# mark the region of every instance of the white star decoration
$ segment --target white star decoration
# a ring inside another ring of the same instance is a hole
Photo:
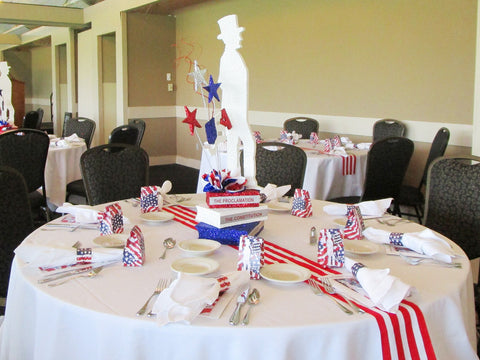
[[[197,62],[195,59],[194,64],[194,71],[189,73],[188,76],[192,77],[194,81],[195,91],[198,91],[199,87],[201,89],[203,85],[208,85],[204,77],[205,73],[206,73],[206,69],[202,69],[201,71],[197,64]]]

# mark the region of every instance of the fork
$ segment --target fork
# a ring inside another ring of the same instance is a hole
[[[462,268],[462,264],[459,262],[446,263],[430,258],[424,258],[408,256],[400,253],[399,256],[409,264],[414,266],[419,264],[424,261],[430,261],[434,264],[450,268]]]
[[[323,295],[324,293],[316,281],[309,279],[308,282],[313,292],[317,295]],[[336,299],[332,296],[329,297],[336,303],[339,308],[347,314],[352,315],[353,313],[352,311],[343,305]],[[323,281],[322,284],[323,286]]]
[[[170,279],[167,279],[161,278],[158,282],[156,287],[154,291],[151,296],[150,296],[142,307],[137,311],[136,315],[139,316],[144,315],[151,300],[153,298],[159,295],[170,283]],[[151,312],[147,315],[150,316]]]
[[[321,282],[327,292],[332,295],[337,293],[336,289],[334,287],[331,282],[329,278],[327,278],[320,279]],[[350,307],[357,313],[364,313],[364,311],[351,301],[345,296],[343,296],[343,297]]]

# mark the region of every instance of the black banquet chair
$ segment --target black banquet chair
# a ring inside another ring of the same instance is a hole
[[[373,143],[368,153],[364,189],[361,196],[352,196],[329,199],[328,201],[349,204],[353,204],[370,200],[377,200],[385,198],[394,198],[394,203],[393,214],[400,214],[396,200],[414,149],[414,144],[410,139],[402,137],[390,137]]]
[[[373,128],[373,142],[389,137],[404,137],[406,132],[406,128],[405,124],[400,121],[392,119],[382,119],[375,122]]]
[[[93,139],[94,133],[96,128],[96,124],[94,120],[82,117],[77,118],[69,118],[64,120],[64,126],[62,134],[62,137],[67,137],[76,134],[81,138],[84,138],[87,148],[90,148],[91,143]]]
[[[34,228],[27,191],[27,187],[23,176],[16,170],[7,166],[0,166],[0,231],[2,235],[0,245],[0,298],[7,298],[7,292],[11,266],[14,255],[14,251],[24,239],[28,235],[32,232]],[[0,312],[3,314],[4,309],[0,305]]]
[[[19,129],[6,132],[0,135],[0,166],[8,166],[13,168],[20,172],[24,178],[27,186],[28,195],[34,220],[40,224],[45,220],[50,221],[50,216],[46,199],[46,194],[44,173],[46,160],[50,142],[48,136],[45,132],[34,129]],[[36,190],[42,187],[42,193]]]
[[[24,117],[22,125],[22,128],[35,129],[40,129],[41,123],[42,120],[38,111],[33,110],[28,112],[27,112]]]
[[[400,207],[401,215],[412,216],[416,216],[421,224],[423,215],[425,199],[424,194],[424,189],[426,182],[429,165],[437,158],[443,156],[448,145],[450,134],[449,129],[443,127],[438,130],[431,145],[424,169],[422,177],[418,186],[402,185],[397,200],[398,204]],[[414,208],[415,214],[401,211],[405,207]]]
[[[129,119],[128,121],[128,125],[135,126],[138,130],[139,132],[137,140],[137,146],[140,146],[143,139],[144,134],[146,129],[146,122],[142,119]]]
[[[266,142],[256,145],[256,178],[258,185],[265,186],[269,183],[279,186],[287,185],[291,185],[291,189],[286,194],[286,196],[292,196],[296,188],[302,188],[304,179],[307,159],[305,152],[301,148],[291,145],[278,142]],[[243,156],[240,158],[243,160]]]
[[[318,121],[314,119],[306,117],[296,117],[285,120],[283,126],[284,130],[290,132],[294,131],[297,133],[302,135],[302,139],[309,139],[312,132],[318,133],[319,125]]]
[[[480,241],[478,237],[480,229],[480,157],[467,156],[459,157],[441,157],[433,161],[429,168],[427,178],[425,212],[423,220],[425,226],[444,235],[460,246],[470,259],[480,258]]]
[[[89,205],[95,205],[140,196],[141,187],[148,185],[149,159],[148,154],[141,147],[125,144],[107,144],[91,148],[82,154],[80,162],[83,180]]]
[[[132,145],[139,146],[140,142],[139,141],[139,129],[132,125],[122,125],[113,129],[110,134],[108,144],[128,144]]]

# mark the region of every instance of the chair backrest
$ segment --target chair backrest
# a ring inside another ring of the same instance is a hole
[[[67,137],[72,135],[76,133],[80,137],[84,139],[88,149],[90,147],[94,134],[96,126],[96,122],[88,118],[80,117],[77,118],[71,118],[67,119],[65,118],[64,122],[63,137]]]
[[[43,120],[44,112],[43,108],[39,107],[36,111],[38,112],[39,116],[39,120],[40,126]]]
[[[448,237],[462,248],[470,259],[480,257],[480,240],[478,236],[480,229],[480,157],[467,156],[459,157],[440,157],[433,161],[429,167],[426,188],[426,199],[425,212],[423,221],[424,225]]]
[[[24,239],[28,235],[33,231],[33,221],[30,208],[25,181],[22,175],[16,170],[10,167],[0,166],[0,231],[1,235],[0,248],[0,296],[5,297],[7,293],[11,264],[14,256],[14,250]]]
[[[139,132],[138,128],[132,125],[122,125],[113,129],[110,134],[108,144],[128,144],[132,145],[139,146],[138,141],[139,136]]]
[[[145,132],[146,126],[146,122],[142,119],[129,119],[128,123],[129,125],[137,127],[137,128],[139,132],[137,140],[137,146],[140,146]]]
[[[45,132],[34,129],[17,129],[0,134],[0,165],[12,167],[21,173],[25,180],[27,187],[29,193],[34,191],[41,187],[45,188],[44,171],[50,141],[48,136]]]
[[[419,189],[423,187],[426,183],[428,171],[428,169],[433,160],[443,156],[445,152],[448,145],[450,134],[450,130],[442,126],[437,132],[433,140],[426,162],[423,173],[422,178],[419,185]]]
[[[375,122],[373,128],[373,142],[389,137],[405,137],[406,128],[405,124],[397,120],[391,119],[382,119]]]
[[[124,144],[107,144],[91,148],[83,153],[80,160],[82,175],[89,205],[95,205],[140,196],[141,187],[146,186],[148,182],[149,160],[148,154],[141,148],[137,146]]]
[[[40,129],[41,121],[40,115],[37,111],[33,110],[28,112],[27,112],[23,120],[22,128],[35,129]]]
[[[305,152],[300,148],[292,145],[276,142],[265,142],[256,145],[256,178],[258,185],[265,186],[270,183],[280,186],[290,184],[292,187],[286,195],[292,196],[296,188],[302,188],[305,173],[307,158]]]
[[[318,133],[319,124],[317,120],[311,118],[305,117],[295,117],[285,120],[283,126],[284,130],[290,132],[294,131],[297,133],[302,135],[302,139],[309,139],[312,132]]]
[[[410,139],[402,137],[389,137],[373,143],[368,153],[364,189],[361,201],[374,200],[391,197],[396,198],[399,192],[414,149],[414,144]]]

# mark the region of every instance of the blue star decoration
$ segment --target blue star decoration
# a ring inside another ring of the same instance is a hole
[[[204,87],[203,88],[209,92],[208,99],[209,104],[212,100],[214,96],[218,101],[220,101],[219,97],[217,93],[218,88],[220,87],[221,83],[214,83],[212,75],[210,75],[209,81],[209,85]]]
[[[216,139],[217,137],[217,133],[215,123],[215,119],[212,117],[205,125],[205,130],[208,143],[212,145],[215,144]]]

